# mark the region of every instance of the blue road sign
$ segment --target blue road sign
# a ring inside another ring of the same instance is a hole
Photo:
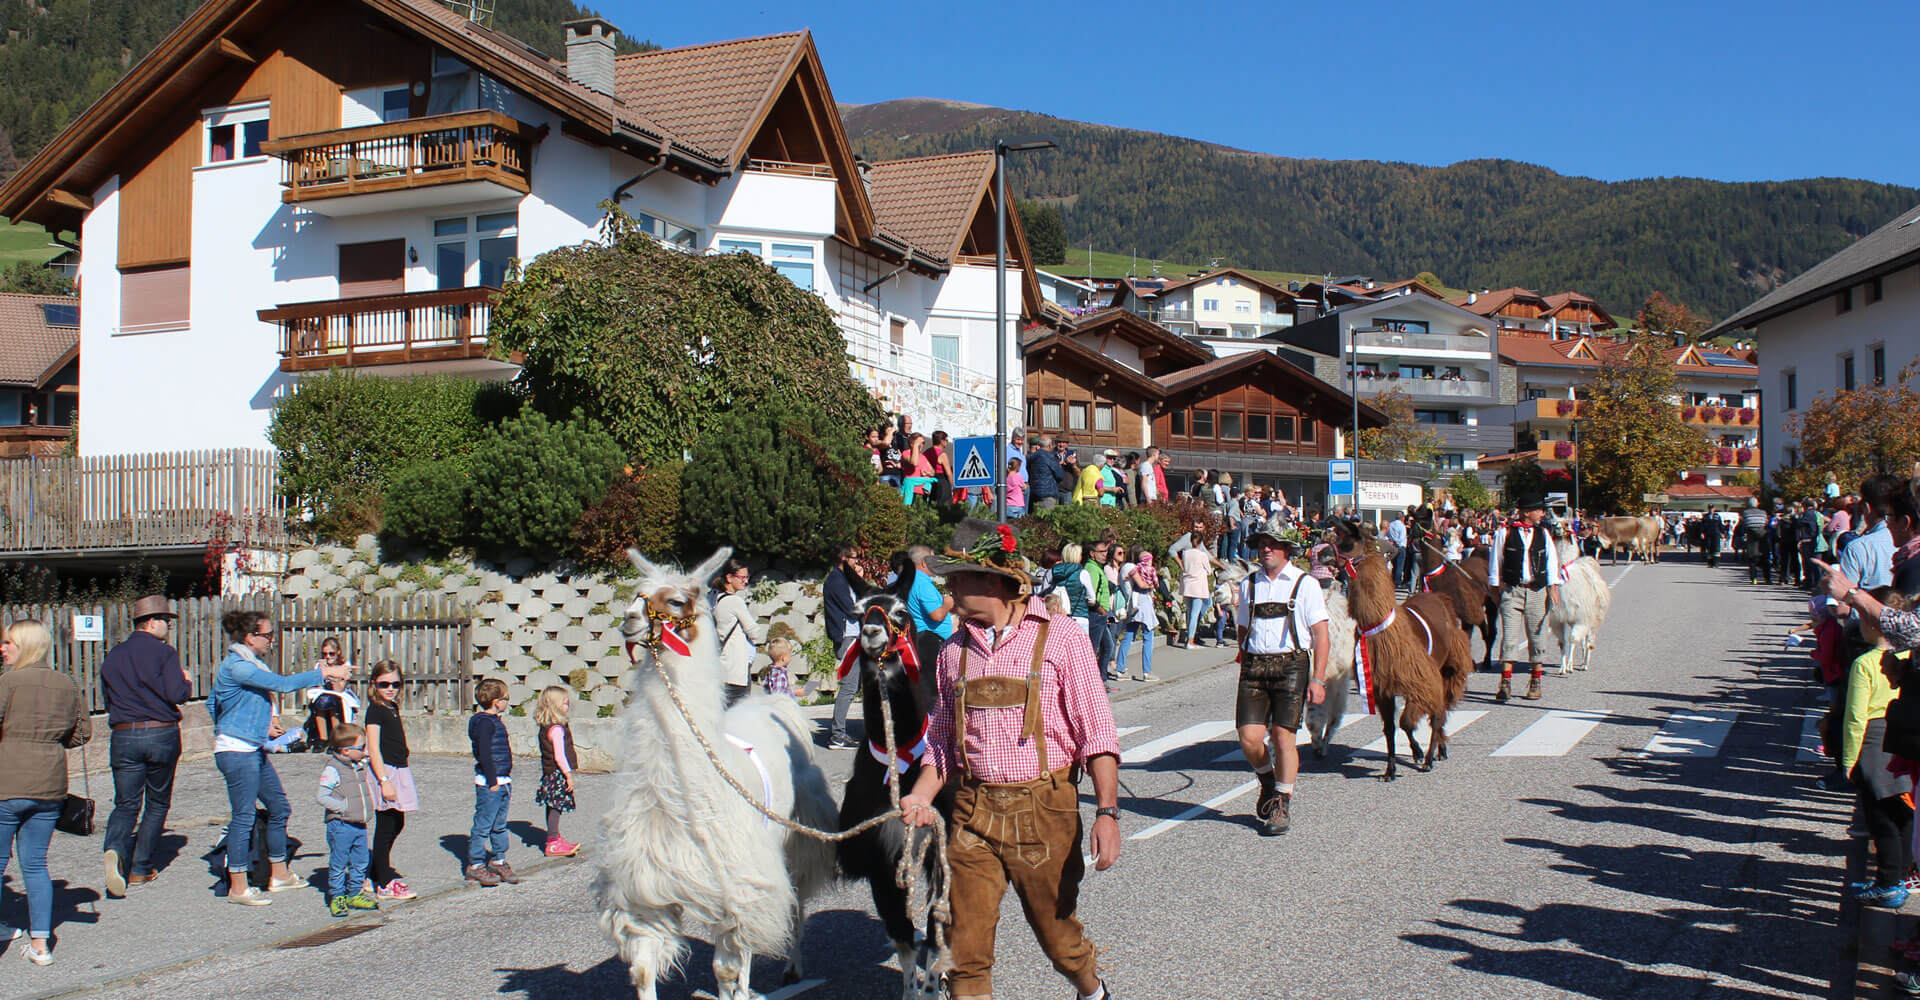
[[[1355,472],[1353,460],[1347,459],[1328,460],[1329,495],[1355,495],[1354,483]]]
[[[996,448],[992,436],[957,438],[954,443],[955,474],[953,485],[960,488],[971,487],[992,486],[996,483],[995,464]]]

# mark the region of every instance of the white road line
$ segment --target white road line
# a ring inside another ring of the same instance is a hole
[[[1554,710],[1546,713],[1490,755],[1496,757],[1559,757],[1564,755],[1611,714],[1608,710]]]
[[[766,994],[755,994],[763,1000],[787,1000],[826,983],[827,979],[806,979]],[[716,1000],[713,993],[702,990],[691,995],[698,1000]]]
[[[1361,720],[1375,717],[1367,713],[1348,713],[1342,717],[1334,731],[1336,732]],[[1215,758],[1214,762],[1218,763],[1244,759],[1243,751],[1237,747]],[[1296,735],[1296,745],[1305,747],[1311,743],[1311,733],[1304,726]]]
[[[1740,713],[1734,710],[1718,709],[1714,710],[1678,711],[1669,716],[1668,720],[1638,756],[1709,757],[1716,756]]]
[[[1123,765],[1137,765],[1147,763],[1191,745],[1234,732],[1235,727],[1229,719],[1196,724],[1171,734],[1123,751],[1121,761]]]
[[[1150,726],[1130,726],[1126,727],[1118,727],[1117,734],[1119,738],[1124,738],[1135,733],[1146,730]]]
[[[1143,840],[1155,837],[1185,822],[1209,812],[1234,799],[1244,795],[1258,787],[1258,781],[1248,781],[1223,794],[1208,800],[1200,805],[1194,806],[1171,818],[1162,821],[1129,837],[1128,840]]]
[[[1821,738],[1818,729],[1818,722],[1827,714],[1824,708],[1809,708],[1803,710],[1803,724],[1796,756],[1797,761],[1825,762],[1827,757],[1819,752]]]
[[[1469,710],[1449,713],[1446,731],[1449,738],[1489,713],[1484,710]],[[1423,719],[1416,727],[1415,736],[1421,743],[1423,748],[1430,738],[1430,726],[1428,721]],[[1387,748],[1385,736],[1365,746],[1361,752],[1369,752],[1384,755]],[[1404,747],[1400,745],[1400,739],[1396,736],[1396,749],[1404,751]]]
[[[1628,566],[1617,575],[1609,584],[1609,588],[1612,589],[1617,586],[1620,581],[1634,568],[1634,564],[1630,562]]]

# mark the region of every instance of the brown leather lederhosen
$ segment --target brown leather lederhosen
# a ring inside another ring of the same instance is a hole
[[[1002,898],[1009,883],[1020,897],[1039,944],[1059,972],[1073,980],[1093,970],[1097,955],[1077,918],[1077,893],[1084,872],[1076,768],[1070,765],[1051,771],[1043,727],[1042,668],[1050,621],[1040,620],[1029,675],[1024,679],[997,677],[968,678],[970,643],[963,637],[955,696],[955,735],[959,776],[949,853],[953,874],[953,968],[950,979],[954,996],[990,994],[995,932]],[[986,783],[973,776],[967,764],[966,738],[968,708],[1008,709],[1023,707],[1023,738],[1034,740],[1041,773],[1036,778],[1016,783]]]
[[[1240,678],[1236,690],[1235,713],[1237,726],[1260,725],[1297,731],[1303,720],[1311,669],[1311,652],[1302,646],[1293,612],[1303,586],[1311,577],[1303,573],[1297,580],[1287,602],[1251,602],[1255,590],[1253,577],[1249,577],[1244,596],[1250,603],[1249,636],[1252,621],[1284,617],[1292,653],[1260,654],[1242,649]]]

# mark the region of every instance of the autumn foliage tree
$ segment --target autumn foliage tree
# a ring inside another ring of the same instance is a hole
[[[1362,429],[1359,433],[1356,452],[1361,459],[1430,463],[1438,452],[1440,441],[1438,435],[1417,422],[1412,396],[1397,388],[1374,397],[1369,403],[1388,417],[1388,423],[1383,427]]]
[[[1643,494],[1662,492],[1685,469],[1700,462],[1708,444],[1702,432],[1683,423],[1675,405],[1675,372],[1667,356],[1665,339],[1642,330],[1630,335],[1630,348],[1622,359],[1602,365],[1591,388],[1580,443],[1579,459],[1586,504],[1592,510],[1638,513],[1644,509]]]
[[[1657,333],[1683,332],[1689,334],[1696,334],[1708,328],[1709,323],[1683,303],[1670,298],[1663,291],[1655,291],[1648,295],[1635,315],[1635,325],[1638,330]]]
[[[1876,472],[1909,475],[1920,458],[1920,400],[1920,361],[1907,365],[1891,383],[1870,384],[1818,396],[1804,409],[1787,416],[1785,431],[1799,442],[1800,463],[1774,471],[1775,485],[1788,496],[1819,496],[1829,473],[1848,490]]]

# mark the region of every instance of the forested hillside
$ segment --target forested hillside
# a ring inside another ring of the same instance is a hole
[[[97,98],[199,4],[199,0],[0,0],[0,178],[41,148],[75,114]],[[568,0],[497,0],[491,26],[557,56],[563,45],[561,22],[593,13]],[[622,39],[622,52],[654,47]]]
[[[1060,151],[1016,156],[1009,178],[1024,198],[1054,199],[1062,214],[1069,245],[1176,260],[1222,259],[1246,267],[1404,278],[1429,269],[1455,288],[1524,285],[1545,292],[1574,288],[1595,296],[1614,314],[1626,318],[1650,291],[1662,290],[1712,317],[1724,316],[1919,202],[1916,189],[1847,179],[1731,183],[1679,178],[1604,183],[1510,160],[1474,160],[1437,168],[1385,162],[1312,160],[1255,154],[1179,137],[1069,121],[1036,114],[932,100],[905,100],[841,108],[854,149],[872,160],[989,147],[996,137],[1043,132],[1059,140]]]

